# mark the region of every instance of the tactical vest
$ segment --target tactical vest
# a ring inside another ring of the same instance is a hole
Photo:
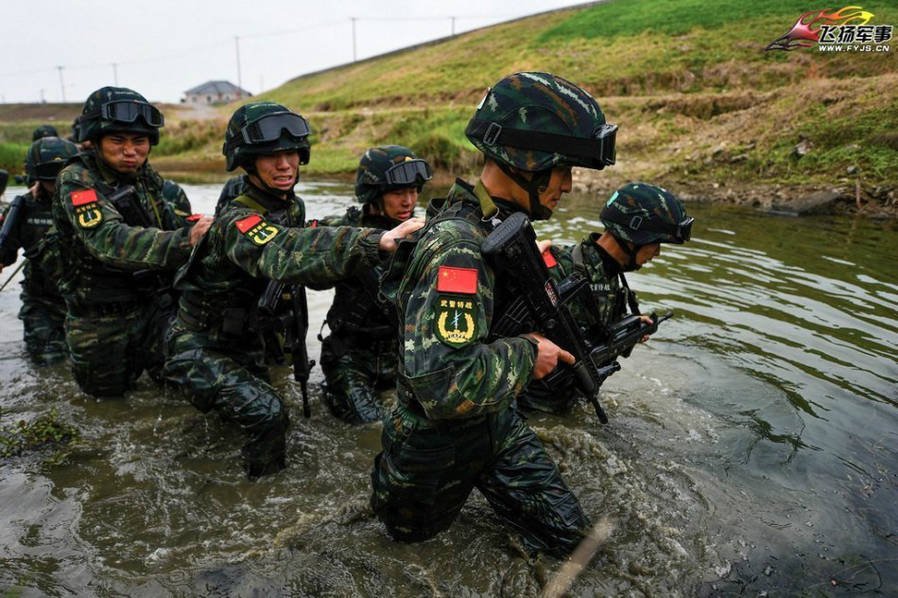
[[[261,340],[270,333],[281,334],[277,347],[267,347],[273,355],[283,350],[283,332],[295,328],[295,315],[291,307],[290,294],[293,290],[293,285],[285,285],[276,303],[276,311],[272,313],[260,308],[260,302],[272,281],[251,276],[235,267],[230,273],[233,277],[225,289],[217,290],[194,285],[191,276],[202,268],[200,263],[208,254],[208,233],[193,250],[188,261],[177,273],[174,283],[175,288],[181,291],[179,319],[191,329],[210,332],[224,339],[252,339]],[[274,224],[287,227],[297,226],[287,204],[283,210],[270,210],[245,193],[235,198],[231,201],[237,203],[258,213]],[[270,340],[264,345],[273,345]]]
[[[336,284],[333,303],[327,313],[326,320],[331,333],[339,337],[358,337],[372,341],[385,340],[396,336],[398,321],[394,304],[384,300],[378,292],[379,287],[380,269],[365,268],[353,277]],[[360,208],[353,206],[348,209],[344,217],[334,224],[344,226],[380,228],[391,228],[392,224],[383,217],[364,214]]]
[[[65,219],[57,221],[65,271],[59,286],[68,300],[77,305],[122,304],[143,302],[148,297],[164,286],[157,273],[139,273],[123,271],[105,264],[93,256],[77,241],[71,224]],[[178,229],[178,220],[171,207],[161,199],[163,180],[151,167],[145,165],[132,184],[141,200],[149,204],[145,206],[156,226],[164,231]],[[99,158],[92,152],[83,152],[70,159],[67,164],[79,163],[94,175],[93,187],[106,198],[114,194],[124,185],[117,187],[106,181],[100,175]],[[123,221],[130,226],[141,226],[141,223],[130,220],[123,214]],[[69,197],[62,197],[60,201],[69,201]]]

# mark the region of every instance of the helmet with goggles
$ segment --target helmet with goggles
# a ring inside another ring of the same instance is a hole
[[[361,159],[356,173],[355,196],[360,203],[375,203],[386,192],[393,190],[414,187],[420,192],[426,182],[432,178],[432,172],[429,164],[424,160],[417,157],[409,148],[398,145],[388,145],[368,149]]]
[[[599,170],[615,162],[615,141],[617,126],[606,123],[604,115],[595,99],[580,87],[558,76],[540,72],[521,72],[504,78],[487,91],[465,131],[466,136],[480,151],[500,164],[529,172],[541,172],[557,166],[579,166]]]
[[[163,114],[142,95],[128,88],[114,87],[107,86],[94,91],[85,102],[81,115],[77,120],[77,133],[79,142],[88,141],[96,142],[104,135],[117,132],[145,134],[153,146],[159,143],[159,130],[164,124]]]
[[[657,186],[644,183],[629,183],[615,191],[606,203],[601,213],[600,218],[607,231],[619,240],[633,243],[636,247],[657,243],[670,243],[681,244],[690,239],[694,219],[688,216],[682,202],[667,190]]]
[[[32,184],[36,181],[53,181],[69,159],[77,155],[78,149],[76,145],[64,139],[51,136],[41,138],[32,143],[26,155],[25,166],[27,184]]]
[[[226,167],[229,172],[240,166],[249,171],[253,171],[256,156],[286,151],[298,151],[301,164],[308,164],[310,157],[310,149],[309,136],[311,131],[307,121],[299,114],[279,104],[271,102],[253,102],[238,108],[229,121],[222,150],[226,158]]]

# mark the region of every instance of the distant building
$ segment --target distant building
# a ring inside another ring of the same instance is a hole
[[[227,81],[209,81],[184,92],[185,96],[181,101],[190,104],[219,104],[228,103],[240,99],[251,97],[251,93]]]

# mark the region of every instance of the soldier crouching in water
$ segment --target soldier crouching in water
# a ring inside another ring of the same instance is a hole
[[[25,262],[19,316],[23,323],[25,347],[30,357],[37,364],[50,364],[64,359],[67,354],[64,326],[66,314],[66,306],[57,284],[60,256],[54,233],[50,233],[52,224],[51,201],[56,188],[56,177],[68,160],[78,154],[78,148],[71,142],[53,136],[37,137],[26,154],[25,166],[27,183],[32,186],[25,195],[15,198],[0,221],[3,225],[0,234],[0,271],[15,261],[20,246],[24,251]]]
[[[611,327],[629,313],[640,314],[635,292],[630,289],[624,273],[637,270],[660,254],[662,243],[683,244],[690,239],[693,220],[687,214],[682,202],[666,189],[646,183],[628,183],[613,193],[601,211],[600,218],[605,228],[604,232],[591,234],[578,245],[571,247],[552,246],[549,250],[554,258],[548,272],[557,283],[575,273],[590,282],[587,301],[571,307],[580,327],[588,332],[595,345],[608,341]],[[568,370],[530,383],[518,397],[517,402],[520,410],[565,414],[582,395],[578,391],[573,372]]]
[[[174,271],[188,259],[191,249],[211,225],[211,218],[200,218],[190,227],[162,197],[163,180],[147,161],[152,146],[157,144],[164,118],[158,109],[132,89],[105,86],[88,96],[78,122],[79,141],[91,143],[59,173],[52,211],[62,250],[63,271],[60,288],[67,304],[66,335],[76,382],[84,392],[99,397],[122,397],[145,369],[156,378],[163,364],[162,337],[175,308],[170,286]]]
[[[321,365],[326,381],[325,400],[335,416],[349,423],[367,423],[382,419],[383,410],[377,396],[379,391],[395,388],[398,346],[395,306],[379,297],[378,286],[380,269],[367,269],[336,285],[334,299],[326,318],[331,334],[322,340]],[[322,219],[321,224],[332,226],[361,226],[388,229],[412,217],[419,193],[432,174],[429,164],[404,146],[391,145],[369,148],[361,158],[356,177],[355,194],[362,207],[350,207],[342,217]]]
[[[286,466],[286,432],[289,422],[287,409],[268,380],[267,357],[283,348],[269,346],[283,339],[283,330],[295,330],[304,291],[301,284],[321,289],[378,264],[384,251],[394,251],[398,240],[421,227],[422,221],[414,217],[387,232],[378,229],[343,227],[305,227],[305,204],[293,191],[299,175],[299,165],[308,163],[310,152],[308,124],[303,117],[274,102],[253,102],[238,109],[229,121],[223,148],[229,172],[240,166],[247,174],[245,193],[227,203],[187,265],[179,272],[174,286],[182,291],[177,318],[168,334],[165,380],[186,389],[194,406],[205,412],[216,409],[224,419],[237,423],[247,436],[242,451],[247,475],[252,479],[279,471]],[[284,300],[261,311],[259,302],[273,280],[287,283]]]
[[[396,295],[401,350],[397,383],[397,405],[384,421],[381,452],[377,455],[372,474],[372,508],[394,538],[409,542],[425,540],[450,527],[473,489],[477,488],[502,519],[521,533],[527,549],[565,555],[580,542],[590,522],[535,433],[524,422],[514,406],[514,399],[531,380],[547,376],[561,362],[572,364],[575,357],[532,329],[490,339],[490,327],[514,297],[515,289],[504,274],[493,269],[481,254],[481,245],[499,221],[518,211],[538,219],[549,218],[564,194],[572,190],[571,166],[601,169],[613,163],[616,126],[608,124],[596,100],[574,84],[552,74],[525,72],[506,77],[487,91],[465,133],[485,157],[485,164],[476,187],[457,180],[439,211],[432,216],[409,257]]]

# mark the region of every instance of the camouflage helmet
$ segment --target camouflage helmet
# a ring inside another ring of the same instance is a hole
[[[595,169],[601,169],[615,162],[615,139],[617,126],[608,124],[596,100],[584,90],[561,77],[541,72],[520,72],[504,78],[487,91],[465,131],[466,136],[481,152],[501,164],[530,172],[541,172],[557,166],[578,166]]]
[[[103,135],[113,132],[139,133],[147,135],[152,145],[159,144],[159,130],[164,124],[163,114],[140,94],[130,89],[106,86],[91,93],[83,107],[82,113],[77,122],[78,142],[88,141],[97,142]]]
[[[356,175],[355,191],[356,199],[361,203],[375,203],[386,191],[415,187],[420,192],[424,184],[432,178],[431,168],[426,161],[417,157],[409,148],[397,144],[369,148],[361,158]]]
[[[48,124],[37,126],[37,128],[33,131],[32,137],[32,141],[36,141],[41,138],[46,137],[58,137],[57,129],[53,126]]]
[[[310,144],[308,138],[311,132],[307,121],[299,114],[277,103],[265,101],[248,103],[237,109],[229,121],[222,150],[226,158],[227,171],[232,171],[240,165],[247,171],[254,169],[254,161],[256,156],[294,150],[298,152],[301,164],[308,164],[310,157]]]
[[[66,140],[53,136],[39,138],[30,146],[25,159],[26,182],[30,185],[39,180],[53,181],[69,159],[77,155],[78,149],[76,145]]]
[[[636,247],[656,243],[672,243],[681,244],[690,239],[693,219],[687,216],[685,208],[681,201],[668,191],[660,187],[644,183],[629,183],[615,191],[606,203],[601,213],[600,218],[606,230],[619,240],[632,242]]]

